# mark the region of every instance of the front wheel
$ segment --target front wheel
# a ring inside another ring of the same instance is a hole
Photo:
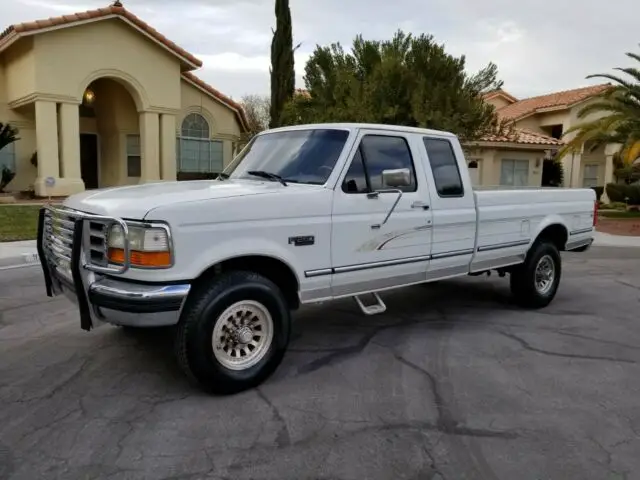
[[[232,394],[257,386],[269,377],[281,363],[289,342],[291,323],[290,312],[284,295],[273,282],[255,273],[240,271],[235,271],[216,277],[211,284],[198,288],[185,307],[176,334],[176,353],[178,361],[183,370],[204,389],[214,394]]]
[[[559,251],[553,243],[545,241],[535,242],[528,253],[524,263],[518,266],[511,272],[510,281],[511,290],[515,300],[521,307],[537,309],[545,307],[550,304],[557,292],[561,275],[561,259]]]

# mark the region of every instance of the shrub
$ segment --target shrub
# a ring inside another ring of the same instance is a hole
[[[549,186],[558,187],[563,184],[564,175],[564,171],[562,163],[560,161],[553,159],[545,159],[543,163],[542,180],[541,182],[542,186]]]
[[[631,205],[640,205],[640,185],[635,185],[615,184],[611,183],[606,186],[607,194],[611,202],[622,202]]]
[[[601,199],[602,194],[603,196],[604,191],[604,187],[602,186],[598,186],[594,187],[590,187],[595,191],[596,194],[596,196],[598,203]]]

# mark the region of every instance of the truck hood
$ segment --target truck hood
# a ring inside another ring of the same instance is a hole
[[[214,180],[152,183],[87,191],[71,196],[64,202],[64,206],[93,214],[114,216],[131,219],[142,219],[153,209],[172,204],[260,194],[274,193],[285,188],[301,188],[292,183],[285,187],[279,183],[270,181],[234,180],[229,179],[222,181]]]

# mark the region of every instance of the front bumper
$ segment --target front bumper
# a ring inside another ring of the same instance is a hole
[[[59,247],[50,237],[50,230],[46,228],[45,218],[48,207],[44,207],[40,212],[38,230],[38,250],[48,296],[66,295],[79,309],[82,329],[89,330],[102,322],[123,326],[142,327],[157,327],[174,325],[178,323],[181,311],[191,288],[190,284],[164,284],[135,282],[96,272],[90,263],[90,256],[84,253],[88,236],[83,233],[85,221],[95,220],[98,216],[89,216],[85,218],[78,212],[73,212],[76,217],[69,261],[61,260],[55,249]]]

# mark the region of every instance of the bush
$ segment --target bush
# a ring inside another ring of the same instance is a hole
[[[177,180],[180,181],[206,180],[212,180],[217,178],[219,174],[218,173],[204,172],[177,172]]]
[[[540,185],[545,186],[559,187],[563,183],[564,175],[564,171],[562,163],[560,161],[553,159],[545,159],[543,163],[542,180]]]
[[[611,202],[622,202],[631,205],[640,205],[640,185],[630,185],[609,183],[606,187],[607,194]]]
[[[604,192],[604,187],[602,186],[598,186],[594,187],[590,187],[595,191],[597,200],[599,203]]]

